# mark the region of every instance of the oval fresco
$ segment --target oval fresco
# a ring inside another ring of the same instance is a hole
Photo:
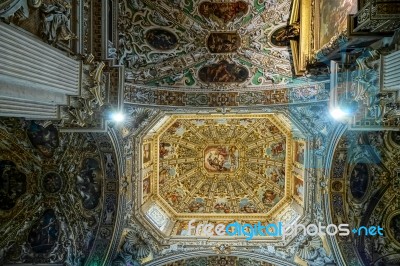
[[[41,152],[44,156],[49,158],[53,156],[55,150],[59,145],[58,131],[54,125],[50,125],[46,127],[44,127],[32,121],[31,122],[27,130],[28,137],[33,146]]]
[[[155,29],[152,29],[148,30],[145,34],[145,38],[149,45],[156,49],[161,50],[169,50],[173,49],[177,46],[178,40],[176,36],[171,32],[167,30],[159,28]]]
[[[395,240],[399,243],[400,243],[400,214],[396,214],[398,215],[393,216],[390,221],[390,229]]]
[[[5,160],[0,160],[0,210],[8,210],[12,209],[15,205],[19,197],[23,195],[26,191],[26,175],[21,172],[17,169],[15,164],[11,161]]]
[[[92,158],[88,158],[84,160],[80,173],[76,178],[76,188],[81,198],[83,207],[87,209],[91,209],[95,208],[98,204],[100,199],[101,191],[100,181],[101,179],[101,169],[100,165],[98,161]]]
[[[241,1],[230,3],[223,3],[221,2],[213,3],[209,1],[204,1],[199,6],[199,11],[200,15],[217,23],[220,25],[223,25],[233,21],[238,18],[244,16],[248,11],[248,5],[245,1]]]
[[[54,193],[59,191],[62,187],[62,180],[61,176],[57,173],[53,172],[48,172],[50,173],[46,173],[42,180],[42,185],[45,190],[50,193]]]
[[[237,50],[240,46],[241,41],[239,35],[236,33],[223,32],[219,33],[211,33],[207,39],[207,46],[211,53],[229,53],[236,52]]]
[[[354,168],[351,173],[350,180],[350,189],[352,196],[356,199],[360,200],[365,194],[367,190],[369,181],[368,170],[367,165],[363,163],[358,163]]]
[[[221,62],[202,67],[198,73],[200,80],[206,83],[240,83],[245,81],[249,76],[249,71],[244,66],[240,66],[234,63],[229,63],[226,61],[221,61]]]
[[[32,227],[29,233],[28,241],[33,251],[37,253],[46,253],[52,250],[53,246],[54,246],[58,239],[59,231],[59,226],[57,218],[53,209],[47,209],[43,214],[39,221]]]

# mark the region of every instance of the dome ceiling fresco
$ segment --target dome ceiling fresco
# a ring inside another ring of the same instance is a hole
[[[304,143],[293,139],[291,130],[281,115],[263,114],[253,114],[237,115],[175,115],[167,116],[154,126],[146,130],[141,146],[141,169],[139,200],[143,212],[152,213],[150,218],[155,221],[154,215],[168,217],[175,221],[180,220],[170,233],[179,235],[188,218],[203,218],[205,214],[209,219],[217,221],[224,217],[224,223],[234,220],[259,221],[273,220],[275,215],[290,205],[294,200],[301,204],[303,200],[303,181]],[[161,219],[158,226],[162,224]],[[155,210],[153,206],[158,206]]]
[[[223,89],[237,89],[246,87],[263,88],[268,88],[275,84],[283,85],[294,82],[291,69],[289,47],[273,45],[282,41],[271,39],[272,34],[278,29],[286,26],[290,13],[290,7],[291,1],[283,0],[266,2],[259,0],[249,2],[241,1],[232,2],[204,1],[160,1],[134,0],[120,3],[119,32],[119,63],[126,66],[126,81],[146,87],[153,88],[160,86],[187,90],[199,88]]]

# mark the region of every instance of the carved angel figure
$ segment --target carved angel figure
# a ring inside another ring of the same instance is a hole
[[[42,18],[43,25],[42,26],[42,32],[43,36],[48,42],[53,44],[59,41],[64,41],[72,39],[76,37],[69,28],[70,12],[71,7],[69,3],[65,3],[64,5],[57,3],[53,5],[48,5],[44,4],[41,6]]]

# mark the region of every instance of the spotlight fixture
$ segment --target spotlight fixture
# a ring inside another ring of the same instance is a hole
[[[115,112],[117,113],[113,113],[111,114],[111,118],[114,122],[118,122],[116,123],[124,121],[125,117],[123,113],[119,112]]]
[[[347,117],[348,115],[348,113],[344,111],[340,108],[338,107],[336,107],[330,110],[330,115],[336,120],[341,120]]]

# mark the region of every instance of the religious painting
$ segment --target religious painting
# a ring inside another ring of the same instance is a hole
[[[265,170],[265,174],[268,180],[275,184],[276,184],[280,187],[279,188],[283,189],[285,185],[285,168],[282,166],[270,166]]]
[[[149,177],[147,177],[143,179],[143,195],[145,196],[149,194],[151,189],[151,181]]]
[[[145,34],[145,38],[149,45],[154,48],[158,50],[169,50],[173,49],[177,46],[178,42],[176,35],[169,31],[164,29],[158,28],[154,29],[152,29],[148,30]]]
[[[275,142],[270,144],[266,149],[266,155],[271,159],[279,161],[283,161],[285,158],[286,145],[285,140],[280,140],[282,141]]]
[[[101,193],[101,186],[100,182],[101,178],[101,168],[99,163],[96,159],[88,158],[83,161],[81,170],[79,174],[76,178],[76,188],[78,192],[81,197],[83,207],[87,209],[94,209],[98,205]]]
[[[241,18],[248,12],[248,4],[243,1],[239,1],[231,3],[223,3],[219,2],[213,3],[209,1],[204,1],[199,6],[199,12],[202,16],[215,22],[222,26]]]
[[[347,14],[355,14],[357,11],[357,0],[320,0],[319,4],[320,14],[320,34],[319,45],[320,47],[329,42],[331,38],[347,29]]]
[[[10,210],[15,206],[18,199],[21,196],[26,192],[27,181],[26,180],[26,175],[18,170],[14,162],[6,160],[0,160],[0,210]]]
[[[294,195],[298,197],[303,200],[304,198],[304,181],[298,177],[296,175],[294,178]]]
[[[54,211],[48,208],[44,213],[40,219],[31,229],[28,237],[28,241],[33,251],[37,253],[46,253],[52,250],[53,246],[57,242],[59,234],[59,221],[58,221]]]
[[[300,163],[298,164],[304,165],[304,161],[305,145],[303,142],[294,142],[294,161]]]
[[[176,188],[172,191],[167,192],[165,196],[164,197],[167,201],[167,202],[173,206],[175,206],[179,204],[183,199],[185,195],[185,193],[183,189],[181,188]]]
[[[368,187],[369,181],[368,169],[366,164],[362,163],[357,163],[359,164],[356,164],[351,173],[350,180],[350,191],[353,197],[358,200],[362,199],[366,192]]]
[[[273,207],[280,199],[279,195],[274,191],[270,189],[266,189],[262,194],[261,200],[263,204],[264,204],[269,207]]]
[[[400,214],[398,214],[391,218],[390,223],[390,229],[393,236],[396,241],[400,244]]]
[[[42,185],[44,189],[45,190],[50,193],[54,193],[59,191],[61,188],[63,183],[62,180],[61,176],[57,173],[53,172],[48,172],[50,173],[46,173],[42,179]]]
[[[207,46],[211,53],[229,53],[236,52],[239,47],[241,42],[240,38],[238,34],[234,32],[223,32],[219,33],[215,32],[210,34],[207,40]]]
[[[165,166],[160,167],[159,172],[159,177],[158,182],[159,180],[159,185],[163,185],[167,179],[171,179],[171,178],[175,177],[176,173],[176,167],[167,165]]]
[[[188,205],[189,212],[196,213],[204,212],[205,204],[205,203],[204,199],[200,198],[196,198]]]
[[[149,143],[147,143],[143,145],[143,163],[146,163],[150,161],[151,159],[151,144]]]
[[[215,213],[230,213],[231,211],[228,201],[228,200],[225,196],[224,198],[218,197],[213,205],[213,209]]]
[[[163,143],[163,142],[159,144],[159,155],[160,159],[166,159],[171,158],[176,155],[175,151],[175,147],[170,144],[171,143]]]
[[[248,198],[244,198],[240,200],[239,205],[240,212],[245,213],[257,213],[257,211],[256,207],[252,201],[251,202]]]
[[[290,44],[290,40],[295,40],[299,38],[300,31],[299,29],[299,25],[295,24],[295,25],[284,26],[284,27],[279,28],[272,33],[271,38],[271,43],[276,46],[289,46]]]
[[[244,66],[240,66],[234,63],[229,63],[225,60],[218,63],[209,65],[203,67],[199,70],[198,75],[201,81],[207,83],[240,83],[245,81],[249,76],[249,72]]]
[[[33,121],[31,121],[30,125],[27,130],[27,134],[32,145],[41,152],[44,156],[49,158],[53,156],[55,150],[59,145],[58,132],[54,125],[50,125],[46,127],[41,126]]]
[[[236,171],[238,167],[239,163],[239,152],[236,146],[232,145],[212,145],[214,146],[209,146],[205,149],[204,154],[204,166],[207,171],[215,173],[232,172]]]

